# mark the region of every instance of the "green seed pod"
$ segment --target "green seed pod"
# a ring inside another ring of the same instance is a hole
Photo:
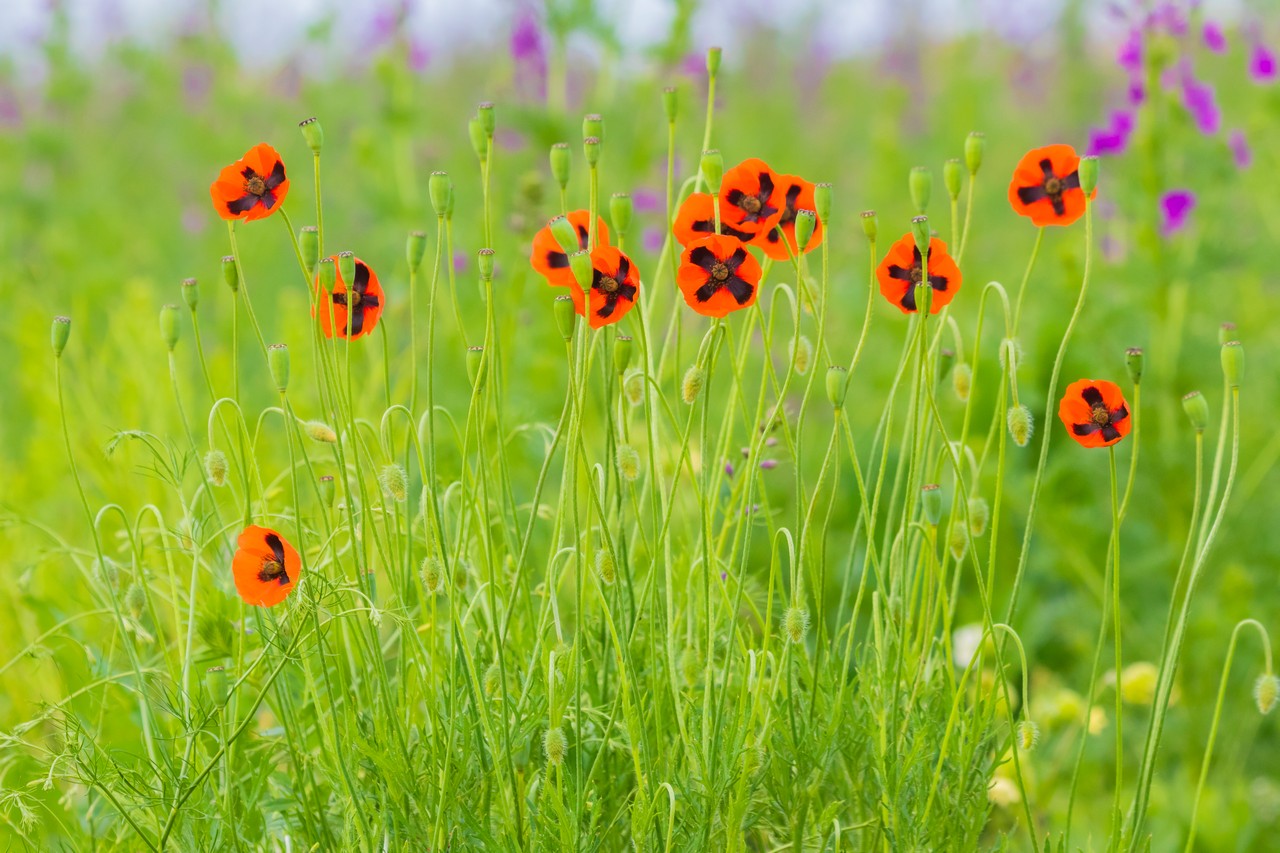
[[[269,346],[267,351],[269,371],[276,389],[278,393],[282,394],[286,392],[290,377],[290,355],[287,345],[278,343]]]
[[[582,135],[584,139],[594,137],[602,141],[604,137],[603,126],[603,117],[599,114],[592,113],[584,115],[582,126]]]
[[[1034,422],[1030,410],[1024,405],[1016,405],[1009,409],[1007,417],[1009,432],[1015,444],[1020,447],[1025,447],[1029,442],[1033,434]]]
[[[337,269],[339,275],[341,279],[348,288],[352,286],[355,280],[355,257],[353,252],[349,251],[343,251],[338,254]]]
[[[582,247],[579,233],[573,224],[563,215],[559,215],[548,221],[548,226],[563,251],[570,254],[580,251]]]
[[[785,611],[782,622],[783,635],[792,643],[799,644],[804,641],[809,625],[809,614],[805,608],[793,605]]]
[[[305,226],[300,230],[298,241],[298,247],[301,259],[309,275],[314,275],[315,266],[319,258],[319,234],[316,226]]]
[[[1028,752],[1034,750],[1039,741],[1040,734],[1038,725],[1033,720],[1022,720],[1017,725],[1015,731],[1016,740],[1019,748],[1023,751]]]
[[[425,232],[421,231],[412,231],[408,236],[406,242],[406,258],[410,272],[416,272],[419,268],[425,254],[427,239]]]
[[[313,440],[319,443],[333,444],[337,442],[337,434],[332,428],[320,421],[313,420],[304,423],[304,433]]]
[[[878,230],[878,220],[876,212],[873,210],[862,211],[860,215],[863,230],[869,241],[875,242]]]
[[[1092,195],[1098,185],[1099,169],[1099,160],[1097,156],[1090,155],[1081,158],[1078,168],[1078,175],[1080,186],[1086,197]]]
[[[481,127],[487,137],[493,137],[496,127],[496,118],[494,104],[488,101],[479,103],[477,110],[477,117]]]
[[[634,482],[639,478],[640,460],[638,454],[634,447],[629,444],[619,444],[616,453],[616,458],[619,475],[625,482]]]
[[[724,170],[724,161],[721,152],[717,149],[703,151],[700,162],[700,168],[701,174],[711,194],[717,194],[720,188]]]
[[[605,585],[612,585],[616,580],[616,565],[613,555],[606,549],[601,549],[597,551],[595,558],[595,566],[597,573],[601,580]]]
[[[64,350],[69,338],[71,319],[65,316],[57,316],[52,320],[51,333],[51,344],[56,358],[59,358]]]
[[[483,686],[485,694],[492,698],[500,697],[501,677],[501,669],[498,663],[495,662],[486,670],[483,681]]]
[[[491,281],[493,276],[495,253],[493,249],[489,248],[481,248],[477,254],[477,267],[482,280],[487,281]]]
[[[1240,385],[1244,366],[1244,354],[1242,344],[1238,341],[1228,341],[1221,346],[1221,362],[1225,380],[1230,387],[1235,388]]]
[[[543,738],[543,746],[548,763],[555,767],[560,767],[564,760],[567,749],[567,742],[566,737],[561,727],[556,726],[546,729]]]
[[[213,486],[218,487],[225,485],[229,467],[227,457],[220,450],[214,449],[207,452],[204,458],[204,464],[206,473]]]
[[[944,164],[944,184],[951,200],[955,202],[959,198],[962,186],[963,168],[960,160],[952,158],[947,160]]]
[[[429,180],[429,195],[433,209],[438,217],[444,217],[450,205],[450,198],[452,194],[452,185],[448,173],[443,171],[432,171]]]
[[[981,537],[985,532],[989,523],[990,511],[987,502],[980,496],[970,497],[968,504],[969,526],[971,535],[975,538]]]
[[[614,193],[610,199],[610,215],[614,230],[620,238],[625,236],[633,219],[633,204],[631,196],[626,193]]]
[[[484,375],[484,346],[472,346],[467,348],[466,355],[466,366],[468,377],[473,388],[483,387]]]
[[[711,46],[708,50],[706,66],[709,76],[714,78],[718,73],[722,59],[722,49],[718,46]]]
[[[598,164],[601,154],[601,150],[602,146],[599,138],[595,137],[587,137],[584,141],[584,156],[589,166],[594,167]]]
[[[1207,428],[1210,416],[1207,402],[1199,391],[1192,391],[1183,396],[1182,403],[1185,412],[1191,424],[1197,433],[1201,433]]]
[[[333,475],[324,475],[319,478],[318,485],[320,499],[323,505],[327,508],[331,508],[334,503],[336,492],[336,485]]]
[[[624,374],[629,367],[631,363],[633,355],[633,341],[631,337],[626,335],[618,335],[615,339],[613,351],[614,365],[615,371],[620,375]]]
[[[337,280],[338,270],[337,265],[331,257],[326,257],[320,259],[317,263],[317,268],[316,277],[321,288],[327,293],[331,293],[334,289]]]
[[[638,406],[643,402],[645,382],[643,372],[637,369],[629,373],[626,377],[623,383],[623,391],[630,404],[634,406]]]
[[[224,665],[209,667],[206,671],[205,681],[210,697],[214,704],[220,705],[225,704],[229,695],[227,674]]]
[[[387,497],[398,503],[403,503],[407,498],[407,489],[408,483],[406,471],[402,466],[393,463],[385,466],[381,469],[378,477],[381,488]]]
[[[180,289],[184,304],[193,312],[197,310],[199,301],[199,292],[198,283],[195,278],[187,278],[182,281]]]
[[[590,289],[593,279],[594,269],[589,251],[585,250],[569,253],[569,263],[577,284],[585,293]]]
[[[833,198],[833,187],[831,183],[823,182],[815,185],[814,198],[814,209],[819,222],[826,224],[830,217]]]
[[[474,152],[482,164],[486,163],[488,156],[489,138],[479,118],[475,117],[468,121],[468,130],[469,138]]]
[[[678,113],[678,100],[676,87],[668,86],[663,89],[662,96],[664,112],[669,124],[673,124],[676,120]]]
[[[1254,687],[1254,699],[1259,712],[1264,715],[1268,715],[1275,706],[1280,695],[1280,682],[1275,675],[1267,673],[1260,676],[1256,681]]]
[[[791,349],[793,353],[793,369],[799,375],[805,375],[811,366],[813,353],[813,345],[806,335],[801,335],[798,340],[793,342]]]
[[[224,281],[233,293],[237,292],[239,288],[239,275],[238,268],[234,256],[229,255],[221,257],[221,266]]]
[[[954,392],[959,400],[963,402],[968,400],[971,391],[972,377],[972,370],[969,364],[963,362],[956,365],[952,373],[952,384]]]
[[[796,245],[799,252],[803,253],[808,251],[810,242],[816,228],[817,216],[814,210],[801,209],[796,211],[794,223]]]
[[[420,571],[420,577],[427,595],[433,595],[442,590],[445,575],[443,563],[436,557],[428,557],[423,560]]]
[[[965,164],[971,177],[976,175],[982,163],[985,149],[985,134],[976,131],[968,134],[964,146],[964,156]]]
[[[933,177],[931,171],[924,166],[917,166],[912,168],[909,174],[909,192],[915,210],[922,216],[926,211],[932,195]]]
[[[924,215],[919,215],[911,219],[911,229],[915,244],[922,254],[927,254],[931,237],[931,233],[928,221],[928,217]]]
[[[550,167],[554,178],[562,190],[566,188],[569,181],[571,156],[567,143],[559,142],[552,145],[550,151]]]
[[[299,127],[306,143],[315,156],[320,154],[324,143],[324,135],[323,130],[317,118],[312,117],[306,119],[299,123]]]
[[[848,373],[845,367],[838,365],[831,365],[828,369],[826,376],[826,390],[829,401],[835,409],[842,409],[846,398]]]
[[[1219,328],[1219,344],[1225,344],[1229,341],[1238,340],[1236,332],[1237,328],[1235,323],[1228,321],[1222,323]]]
[[[950,529],[948,540],[948,547],[952,557],[958,565],[963,560],[967,552],[969,541],[968,532],[964,526],[959,524],[953,524]]]
[[[167,304],[162,307],[159,317],[159,323],[162,339],[171,353],[175,349],[178,339],[178,328],[177,324],[178,306],[171,304]]]
[[[935,527],[939,524],[942,507],[942,494],[938,484],[927,484],[921,487],[921,502],[923,515],[927,523]]]
[[[695,402],[702,391],[705,381],[705,372],[699,365],[693,364],[686,372],[683,378],[681,388],[681,395],[684,402],[691,405]]]
[[[553,302],[553,310],[556,322],[562,336],[566,342],[572,340],[576,322],[576,313],[572,298],[568,295],[558,295]]]
[[[1144,366],[1144,354],[1142,349],[1134,347],[1126,349],[1126,367],[1131,381],[1134,386],[1139,385],[1143,374]]]

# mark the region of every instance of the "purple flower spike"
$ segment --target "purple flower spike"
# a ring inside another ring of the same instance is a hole
[[[1121,44],[1117,56],[1117,62],[1120,67],[1134,74],[1141,72],[1143,65],[1143,46],[1142,31],[1138,29],[1131,29],[1126,40]]]
[[[547,72],[547,52],[536,12],[531,6],[525,5],[519,12],[512,29],[510,40],[510,52],[515,64],[517,84],[522,91],[535,97],[545,97]]]
[[[1122,154],[1126,149],[1134,126],[1134,120],[1132,114],[1126,111],[1118,111],[1113,113],[1108,127],[1091,130],[1087,151],[1089,155],[1097,156]]]
[[[461,273],[466,271],[468,264],[468,257],[466,253],[461,251],[455,251],[453,258],[454,269],[456,273]]]
[[[1182,85],[1184,106],[1192,115],[1198,129],[1207,136],[1219,132],[1221,116],[1217,105],[1213,86],[1196,80],[1189,71],[1183,75]]]
[[[656,227],[646,227],[642,234],[642,244],[646,252],[655,253],[660,252],[665,240],[664,232]]]
[[[663,210],[663,201],[659,194],[649,189],[639,188],[632,191],[632,199],[634,211],[641,214],[655,213]]]
[[[1208,20],[1203,26],[1202,33],[1203,41],[1207,49],[1212,52],[1220,54],[1226,52],[1228,45],[1224,34],[1220,26],[1216,23]]]
[[[1236,129],[1231,132],[1228,141],[1232,154],[1234,163],[1238,169],[1246,169],[1252,164],[1252,153],[1243,131]]]
[[[1271,84],[1277,79],[1277,60],[1275,54],[1265,45],[1260,41],[1256,41],[1252,49],[1249,62],[1249,73],[1254,82],[1260,84]]]
[[[1167,239],[1183,229],[1186,225],[1188,219],[1196,204],[1196,196],[1192,191],[1179,189],[1168,192],[1160,199],[1161,217],[1160,233],[1162,237]]]

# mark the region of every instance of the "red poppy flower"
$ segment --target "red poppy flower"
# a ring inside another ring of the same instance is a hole
[[[778,176],[763,161],[752,157],[724,173],[720,190],[721,222],[738,231],[756,235],[773,229],[781,219],[786,201]]]
[[[354,285],[349,289],[338,271],[332,294],[326,293],[316,277],[317,298],[313,316],[318,312],[321,328],[326,337],[348,337],[348,322],[351,340],[370,333],[376,325],[384,308],[384,293],[374,272],[360,258],[355,258]],[[337,267],[337,256],[333,256],[333,261]]]
[[[278,152],[267,143],[260,143],[249,150],[240,160],[222,169],[210,188],[213,205],[223,219],[250,221],[264,218],[272,214],[285,200],[290,187],[283,162]]]
[[[1060,403],[1059,416],[1071,436],[1084,447],[1103,447],[1117,443],[1130,432],[1132,425],[1129,409],[1120,388],[1110,381],[1083,379],[1069,384]]]
[[[1071,224],[1083,215],[1086,203],[1084,193],[1080,186],[1078,170],[1080,158],[1070,145],[1055,144],[1029,151],[1018,163],[1009,187],[1008,198],[1015,212],[1030,219],[1036,226]],[[1090,199],[1097,195],[1095,189]]]
[[[775,260],[786,261],[794,254],[799,254],[795,236],[795,222],[797,210],[815,210],[815,185],[797,176],[781,175],[777,177],[784,199],[784,207],[777,227],[758,233],[753,242],[762,248],[766,255]],[[807,253],[821,244],[824,237],[822,222],[815,218],[813,234],[804,250]],[[790,255],[779,234],[780,227],[790,248]]]
[[[908,233],[893,244],[877,269],[880,291],[885,298],[906,313],[913,313],[918,310],[915,299],[915,288],[920,282],[922,271],[922,257],[912,234]],[[928,274],[933,293],[930,313],[936,314],[951,301],[960,288],[962,281],[960,270],[948,253],[946,243],[935,237],[930,240],[928,258]]]
[[[255,606],[273,606],[283,601],[295,587],[301,572],[300,559],[296,550],[275,530],[250,524],[239,536],[232,566],[237,592],[246,603]]]
[[[686,301],[694,311],[709,317],[722,317],[733,311],[750,306],[755,301],[762,272],[760,265],[739,238],[723,235],[711,235],[688,245],[682,256],[682,264],[677,273],[677,281]]]
[[[576,283],[567,256],[551,231],[550,225],[546,225],[535,235],[530,260],[534,269],[545,277],[549,285],[564,287],[574,287]],[[584,250],[588,248],[590,214],[588,210],[576,210],[567,214],[567,219],[578,231],[580,249]],[[610,245],[608,229],[603,219],[597,216],[596,241],[598,247]]]
[[[593,269],[593,278],[588,297],[589,314],[588,321],[592,329],[618,322],[628,313],[635,302],[640,284],[639,272],[629,258],[615,247],[599,246],[591,254]],[[575,283],[570,289],[576,312],[584,316],[583,293]]]
[[[673,225],[673,235],[682,246],[686,246],[707,236],[715,233],[714,208],[714,200],[712,195],[705,193],[692,193],[680,206]],[[750,242],[754,234],[734,229],[722,221],[720,233],[735,237],[744,242]]]

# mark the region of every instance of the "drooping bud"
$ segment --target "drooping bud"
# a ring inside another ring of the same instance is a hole
[[[406,240],[406,258],[410,272],[416,272],[419,268],[425,254],[427,239],[425,232],[421,231],[411,231]]]
[[[1256,705],[1261,714],[1268,715],[1274,708],[1280,695],[1280,680],[1273,674],[1265,673],[1256,680],[1253,693]]]
[[[590,289],[593,279],[594,268],[591,259],[590,252],[586,250],[580,250],[569,254],[569,263],[577,284],[585,293]]]
[[[171,304],[167,304],[162,307],[159,318],[159,323],[162,339],[171,353],[175,349],[178,339],[178,329],[177,324],[178,306]]]
[[[932,172],[927,168],[920,165],[912,168],[909,174],[909,191],[913,206],[917,212],[922,215],[926,212],[931,197],[933,182]]]
[[[970,533],[975,538],[981,537],[985,532],[989,521],[990,513],[989,506],[985,499],[979,496],[973,496],[968,503],[968,517]]]
[[[830,218],[833,198],[833,184],[826,182],[815,184],[814,197],[814,210],[820,223],[827,224]]]
[[[1029,442],[1033,434],[1034,422],[1030,410],[1024,405],[1018,404],[1009,409],[1007,418],[1009,432],[1015,444],[1020,447],[1025,447]]]
[[[963,402],[968,400],[971,391],[972,377],[972,371],[971,367],[968,363],[962,362],[957,364],[952,372],[952,384],[954,392],[959,400]]]
[[[724,168],[723,156],[717,148],[703,151],[700,162],[700,168],[701,174],[711,194],[717,194],[720,189]]]
[[[619,335],[615,338],[613,354],[615,371],[620,375],[625,373],[631,363],[633,354],[633,341],[631,337],[626,335]]]
[[[878,219],[875,210],[865,210],[860,215],[863,230],[869,241],[875,242],[878,231]]]
[[[714,78],[718,73],[722,59],[722,49],[718,46],[711,46],[708,50],[706,65],[707,71],[709,76]]]
[[[477,117],[481,127],[487,137],[493,137],[496,127],[496,119],[495,110],[493,102],[486,101],[478,104],[477,111]]]
[[[474,152],[482,165],[487,162],[489,142],[489,138],[479,117],[474,117],[468,121],[468,134]]]
[[[228,472],[228,459],[220,450],[212,449],[205,454],[204,461],[205,472],[213,486],[218,487],[225,485]]]
[[[614,193],[610,200],[610,215],[614,230],[620,237],[624,237],[628,231],[633,217],[633,204],[631,196],[626,193]]]
[[[224,281],[233,293],[237,292],[239,288],[239,276],[238,267],[234,256],[229,255],[221,257],[221,267]]]
[[[1078,168],[1078,174],[1080,186],[1086,198],[1092,195],[1098,185],[1099,171],[1099,158],[1093,155],[1089,155],[1081,158]]]
[[[964,154],[965,164],[971,177],[976,175],[982,163],[985,149],[985,134],[975,131],[968,134],[964,146]]]
[[[695,402],[702,391],[705,381],[705,372],[699,365],[695,364],[688,368],[683,378],[681,388],[681,395],[684,402],[691,405]]]
[[[678,114],[678,105],[677,88],[669,86],[663,89],[662,96],[664,112],[668,122],[670,124],[675,122]]]
[[[645,385],[644,374],[641,370],[634,370],[627,375],[623,383],[623,391],[628,401],[634,406],[638,406],[643,402]]]
[[[337,439],[337,435],[335,431],[325,423],[315,420],[304,423],[304,432],[313,440],[317,442],[331,444],[336,443]]]
[[[269,345],[267,352],[269,371],[277,392],[283,394],[287,389],[290,377],[290,355],[287,345],[280,343]]]
[[[640,462],[638,453],[631,444],[619,444],[616,453],[616,459],[619,474],[624,481],[634,482],[639,478]]]
[[[1028,752],[1033,750],[1038,743],[1040,734],[1038,725],[1033,720],[1022,720],[1017,725],[1015,730],[1016,740],[1019,748],[1023,751]]]
[[[784,636],[794,644],[799,644],[804,641],[809,625],[809,615],[805,608],[797,606],[791,606],[785,611],[782,625]]]
[[[336,485],[333,475],[322,475],[318,481],[318,487],[320,499],[323,505],[327,508],[332,507],[336,496]]]
[[[56,358],[60,358],[64,350],[69,338],[70,326],[71,321],[69,317],[63,316],[57,316],[52,320],[51,333],[51,344]]]
[[[452,194],[452,185],[448,173],[444,171],[433,171],[429,178],[429,195],[433,209],[438,217],[444,217],[450,205],[450,198]]]
[[[828,369],[826,376],[826,390],[829,401],[835,409],[842,409],[846,398],[848,373],[845,367],[838,365],[831,365]]]
[[[551,146],[549,158],[552,175],[562,190],[566,188],[569,180],[571,156],[568,144],[563,142],[557,142]]]
[[[1134,386],[1139,385],[1143,374],[1144,366],[1144,353],[1142,349],[1134,347],[1126,349],[1126,366],[1131,381]]]
[[[957,564],[961,562],[966,554],[969,542],[968,532],[964,526],[959,524],[951,524],[948,540],[948,547],[952,557]]]
[[[934,527],[938,525],[941,516],[942,504],[942,497],[939,485],[930,483],[921,487],[921,505],[923,515],[927,523]]]
[[[355,280],[355,257],[353,252],[349,251],[343,251],[338,254],[337,266],[337,270],[342,280],[348,288],[352,287]]]
[[[423,584],[425,592],[429,595],[434,595],[442,589],[445,575],[443,565],[437,557],[430,556],[424,559],[420,569],[420,578]]]
[[[595,566],[597,573],[601,580],[605,585],[612,585],[616,580],[616,564],[613,555],[606,549],[601,549],[597,551],[595,559]]]
[[[601,154],[602,146],[599,137],[587,137],[584,141],[584,156],[589,166],[594,167],[598,164]]]
[[[477,267],[482,280],[487,281],[491,281],[493,276],[495,256],[494,250],[490,248],[481,248],[477,254]]]
[[[564,294],[556,297],[553,302],[553,310],[558,328],[564,340],[568,342],[572,339],[576,322],[576,313],[571,295]]]
[[[402,503],[406,500],[408,482],[405,468],[395,463],[384,466],[381,470],[378,477],[380,485],[385,495],[398,503]]]
[[[801,209],[796,212],[794,224],[796,245],[799,252],[803,253],[807,251],[816,227],[817,216],[814,210]]]
[[[1207,428],[1210,416],[1207,402],[1199,391],[1192,391],[1183,396],[1182,403],[1185,412],[1191,424],[1197,433],[1201,433]]]
[[[195,278],[185,278],[181,284],[181,293],[184,302],[191,311],[196,311],[199,301],[199,292],[198,283]]]
[[[146,601],[146,591],[136,579],[128,588],[125,595],[124,604],[126,609],[135,620],[140,617],[145,607]]]
[[[472,346],[467,348],[466,355],[466,368],[469,379],[473,388],[481,387],[484,380],[484,346]]]
[[[582,126],[582,135],[584,139],[594,137],[602,141],[604,137],[604,129],[603,119],[600,114],[593,113],[584,115]]]
[[[313,117],[306,119],[299,123],[299,127],[306,143],[310,150],[316,155],[320,154],[324,143],[324,132],[317,118]]]
[[[1238,341],[1228,341],[1221,346],[1221,362],[1225,380],[1230,387],[1235,388],[1239,386],[1242,378],[1244,363],[1244,354],[1242,344]]]
[[[793,353],[793,368],[798,375],[805,375],[811,366],[813,353],[813,345],[806,335],[801,335],[798,340],[794,342],[792,349]]]
[[[563,763],[567,749],[567,743],[565,735],[560,725],[546,729],[543,738],[543,746],[548,764],[558,768]]]
[[[955,202],[959,198],[962,186],[963,168],[959,159],[949,159],[944,164],[944,184],[951,200]]]

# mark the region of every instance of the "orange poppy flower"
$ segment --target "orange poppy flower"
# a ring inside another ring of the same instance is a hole
[[[695,311],[708,317],[722,317],[731,312],[749,306],[755,302],[762,273],[760,265],[738,238],[725,235],[711,235],[692,243],[685,249],[677,276],[677,281],[687,303]]]
[[[915,288],[920,282],[922,271],[922,257],[912,234],[908,233],[893,244],[876,270],[881,294],[905,313],[913,313],[918,310],[915,299]],[[930,313],[936,314],[949,303],[961,287],[962,277],[959,268],[948,253],[946,243],[935,237],[930,240],[928,258],[928,280],[934,291]]]
[[[766,255],[775,260],[782,261],[790,260],[791,254],[799,254],[795,236],[795,222],[797,210],[815,210],[815,184],[796,176],[780,175],[777,179],[782,190],[784,205],[777,227],[757,233],[754,243],[762,248]],[[806,253],[819,246],[824,238],[822,222],[815,218],[814,232],[803,252]],[[779,234],[780,227],[790,248],[790,255]]]
[[[587,299],[590,312],[587,320],[592,329],[618,322],[629,312],[636,300],[640,283],[639,272],[629,258],[615,247],[599,246],[591,254],[593,269],[593,278]],[[575,283],[570,289],[576,312],[584,316],[583,292]]]
[[[713,196],[707,193],[692,193],[680,206],[673,225],[673,235],[682,246],[686,246],[707,236],[715,233],[714,208]],[[750,242],[754,234],[734,229],[722,221],[720,233],[737,238],[743,242]]]
[[[567,256],[551,231],[550,225],[546,225],[535,235],[530,260],[534,269],[546,278],[548,285],[573,288],[576,284]],[[576,210],[567,214],[567,219],[578,231],[580,249],[584,250],[588,248],[590,214],[588,210]],[[608,229],[603,219],[597,215],[596,240],[598,247],[610,245]]]
[[[250,524],[239,536],[232,566],[236,589],[241,598],[249,605],[272,607],[283,601],[295,587],[301,572],[300,559],[297,551],[275,530]]]
[[[210,188],[214,208],[223,219],[252,221],[270,216],[284,201],[290,188],[283,162],[278,152],[267,143],[260,143],[249,150],[240,160],[222,169]]]
[[[384,293],[374,272],[360,258],[354,258],[355,271],[353,287],[349,290],[338,271],[332,294],[325,292],[316,276],[317,298],[313,311],[313,317],[318,311],[321,328],[326,337],[348,337],[348,321],[350,317],[350,338],[355,339],[370,333],[376,325],[384,308]],[[332,256],[336,267],[338,256]],[[350,315],[348,309],[356,309]],[[328,308],[331,301],[332,311]]]
[[[1055,144],[1029,151],[1018,163],[1009,187],[1008,198],[1015,212],[1030,219],[1036,226],[1072,224],[1083,215],[1086,203],[1084,193],[1080,186],[1078,170],[1080,158],[1070,145]],[[1095,189],[1090,199],[1097,195]]]
[[[1103,447],[1115,444],[1130,432],[1132,425],[1129,409],[1120,388],[1110,381],[1083,379],[1070,384],[1066,389],[1059,408],[1059,417],[1071,436],[1084,447]]]
[[[720,190],[721,222],[736,230],[754,235],[772,230],[781,219],[786,201],[778,176],[763,161],[752,157],[724,173]]]

